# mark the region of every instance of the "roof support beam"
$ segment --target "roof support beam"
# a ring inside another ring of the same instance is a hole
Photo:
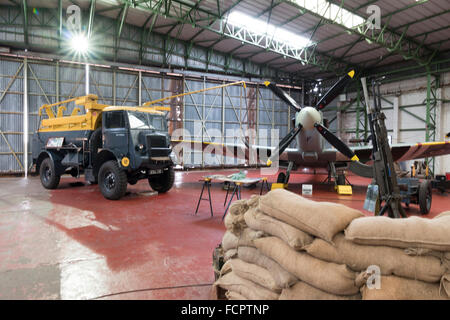
[[[95,14],[96,0],[91,0],[90,3],[89,19],[88,23],[87,38],[90,39],[92,31],[94,18]]]
[[[23,0],[22,4],[23,10],[23,20],[24,38],[24,42],[26,46],[27,48],[29,44],[28,29],[28,12],[27,1],[25,0]]]
[[[392,51],[403,56],[406,59],[413,59],[422,64],[428,64],[430,56],[433,56],[433,52],[424,47],[420,48],[418,43],[406,36],[406,29],[400,34],[399,34],[388,27],[388,22],[381,30],[371,29],[364,24],[354,28],[350,28],[331,19],[325,18],[326,22],[338,25],[348,32],[357,35],[362,36],[368,43],[375,43],[385,48],[390,52]],[[426,0],[419,0],[399,10],[390,13],[383,17],[389,18],[399,12],[421,4]],[[305,10],[310,14],[320,18],[324,18],[319,13],[307,9],[301,6],[297,3],[290,0],[287,2],[294,7]],[[344,0],[340,0],[341,6],[345,9],[357,15],[355,11],[344,6]],[[330,2],[336,4],[337,1],[330,0]]]
[[[151,4],[155,4],[155,1],[148,2],[148,6],[141,6],[149,11],[177,21],[183,23],[188,23],[195,27],[210,31],[225,37],[237,40],[243,43],[249,44],[278,54],[298,60],[301,64],[311,64],[316,66],[323,70],[339,74],[343,73],[351,64],[341,59],[333,57],[325,53],[319,52],[314,44],[307,48],[295,48],[275,39],[268,39],[266,36],[253,33],[248,30],[231,25],[227,23],[226,19],[220,19],[216,16],[210,16],[211,22],[207,24],[196,22],[196,15],[189,16],[189,19],[184,18],[184,13],[194,6],[193,4],[186,4],[176,0],[180,6],[177,11],[165,8],[164,12],[157,11]],[[224,15],[242,1],[238,0],[223,13]],[[194,39],[201,32],[200,31],[190,39]]]

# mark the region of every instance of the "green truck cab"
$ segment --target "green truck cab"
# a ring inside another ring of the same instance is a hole
[[[70,174],[76,178],[84,173],[86,181],[94,184],[98,183],[103,196],[108,199],[115,200],[119,199],[125,195],[128,183],[133,185],[142,179],[147,179],[152,189],[161,193],[167,192],[173,186],[174,178],[174,161],[166,119],[164,113],[160,111],[163,107],[121,107],[98,104],[95,94],[63,101],[55,104],[42,106],[39,111],[40,119],[44,110],[47,114],[47,118],[41,120],[38,131],[33,135],[32,146],[32,158],[40,177],[42,185],[48,189],[55,189],[58,185],[62,174]],[[80,108],[75,108],[70,116],[64,116],[65,104],[74,100],[77,105],[83,105],[86,112],[80,115]],[[53,111],[53,107],[60,105],[56,117]]]

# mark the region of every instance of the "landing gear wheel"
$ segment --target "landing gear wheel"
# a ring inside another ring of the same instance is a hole
[[[286,178],[286,174],[284,172],[280,172],[278,175],[277,179],[277,183],[283,183],[283,184],[287,183]]]
[[[425,215],[429,213],[431,208],[432,196],[432,192],[431,183],[429,180],[425,180],[420,183],[419,188],[419,201],[420,211],[422,215]]]
[[[174,181],[174,171],[173,167],[169,167],[168,170],[166,170],[161,174],[149,177],[148,180],[150,185],[153,190],[158,192],[159,193],[164,193],[171,189],[173,185]]]
[[[53,162],[50,158],[45,158],[42,162],[40,166],[40,179],[43,186],[47,189],[56,189],[60,181],[60,176],[55,174],[55,168]]]
[[[124,196],[126,192],[127,186],[127,177],[125,171],[123,171],[115,160],[111,160],[104,163],[100,168],[98,178],[99,176],[99,183],[100,189],[104,197],[111,200],[117,200]]]

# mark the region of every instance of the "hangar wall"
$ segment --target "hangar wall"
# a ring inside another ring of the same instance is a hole
[[[40,106],[86,94],[86,82],[89,92],[98,95],[100,103],[115,105],[134,105],[180,93],[202,89],[235,81],[224,76],[205,74],[203,78],[186,77],[182,74],[168,74],[145,70],[111,67],[100,65],[90,65],[88,71],[89,76],[87,81],[86,74],[86,66],[82,64],[50,60],[0,56],[0,174],[25,172],[24,165],[31,169],[31,135],[36,131],[39,121],[38,110]],[[246,129],[252,127],[261,133],[265,130],[280,129],[280,139],[286,134],[291,124],[288,120],[291,116],[289,108],[283,103],[268,89],[255,82],[247,84],[246,90],[241,86],[232,86],[170,100],[171,111],[169,117],[171,131],[177,128],[186,128],[193,134],[188,138],[202,141],[239,143],[240,138],[233,133],[226,135],[229,129]],[[193,152],[188,167],[204,167],[212,165],[237,165],[237,159],[222,157],[209,162],[203,157],[201,152]],[[27,106],[28,112],[27,121],[24,120],[24,73],[26,69],[27,80]],[[26,122],[28,125],[27,160],[23,156],[25,149],[23,133]],[[255,142],[262,144],[270,143],[270,131],[267,138],[260,134]],[[298,100],[301,92],[296,89],[286,89]],[[201,128],[199,135],[193,133],[195,123]],[[72,112],[73,103],[67,106],[67,113]]]
[[[384,84],[379,88],[383,96],[382,107],[387,118],[385,122],[394,143],[415,143],[427,141],[426,136],[427,110],[427,76]],[[446,133],[450,132],[450,73],[441,73],[436,89],[430,92],[430,123],[432,123],[432,118],[435,117],[436,123],[435,135],[433,138],[431,129],[429,141],[444,141]],[[359,135],[360,139],[364,134],[364,113],[362,103],[358,115],[356,103],[339,116],[340,123],[338,131],[338,120],[332,122],[330,128],[339,133],[343,140],[346,141]],[[435,158],[435,174],[443,174],[450,171],[450,155]],[[332,119],[336,111],[333,105],[344,109],[351,100],[356,98],[357,93],[349,93],[345,102],[339,102],[337,98],[324,114]],[[436,78],[432,76],[431,83],[434,87]],[[355,127],[359,120],[359,130]]]

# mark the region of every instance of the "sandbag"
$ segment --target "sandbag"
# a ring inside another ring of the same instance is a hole
[[[361,295],[362,294],[358,293],[354,295],[346,296],[335,295],[315,288],[304,282],[300,281],[291,287],[283,289],[280,295],[279,300],[361,300]]]
[[[394,276],[381,276],[381,283],[380,289],[369,289],[366,285],[361,288],[362,296],[363,300],[442,300],[449,299],[445,292],[440,292],[440,287],[438,283],[430,283],[417,280],[408,279]]]
[[[225,262],[236,257],[237,255],[237,249],[230,249],[226,251],[225,250],[224,256],[224,260]]]
[[[267,234],[279,237],[281,239],[287,243],[292,247],[297,250],[303,249],[302,248],[313,241],[313,237],[302,231],[288,224],[265,214],[258,209],[254,208],[248,210],[244,215],[245,221],[248,226],[253,229],[263,231]]]
[[[345,264],[355,271],[365,271],[369,266],[374,265],[379,266],[382,275],[393,275],[430,282],[438,282],[447,269],[443,266],[438,258],[431,256],[412,256],[407,254],[403,249],[384,246],[380,246],[358,245],[346,239],[343,233],[339,233],[333,238],[334,246],[321,239],[317,238],[309,245],[305,247],[307,253],[319,259],[340,264]]]
[[[338,295],[354,295],[360,290],[355,281],[357,274],[349,269],[345,265],[332,263],[317,259],[306,253],[296,251],[280,239],[276,237],[267,237],[265,238],[256,239],[253,241],[257,249],[267,256],[271,258],[281,265],[285,269],[296,276],[301,280],[321,290]]]
[[[331,242],[333,237],[339,232],[343,231],[352,220],[364,216],[360,211],[353,209],[341,204],[326,202],[315,202],[283,189],[275,189],[260,198],[259,205],[259,209],[266,214],[293,226],[307,233]]]
[[[401,248],[422,248],[440,251],[450,251],[450,216],[444,215],[438,218],[430,219],[415,217],[411,217],[400,219],[394,219],[380,216],[363,218],[352,221],[345,231],[345,237],[355,243],[371,245],[382,245]]]
[[[240,246],[253,246],[254,248],[253,239],[261,237],[265,234],[261,231],[256,231],[246,227],[238,237],[229,231],[225,232],[222,242],[222,247],[225,252],[230,249],[234,249]]]
[[[281,292],[281,288],[277,285],[270,272],[262,267],[255,264],[248,263],[242,260],[237,258],[238,259],[232,259],[226,262],[223,267],[224,273],[231,269],[234,273],[240,277],[258,284],[272,291]]]
[[[404,250],[405,253],[412,256],[430,256],[438,258],[447,270],[450,271],[450,252],[445,252],[427,249],[419,248],[408,248]]]
[[[246,226],[244,218],[244,214],[248,209],[247,200],[241,199],[243,200],[238,200],[233,202],[230,206],[228,214],[225,216],[224,221],[225,226],[227,230],[238,236]]]
[[[446,274],[442,277],[440,285],[440,290],[441,296],[444,292],[445,294],[445,295],[448,299],[450,296],[450,273]]]
[[[259,201],[261,196],[259,195],[252,195],[247,201],[247,205],[249,209],[257,207],[259,205]]]
[[[287,288],[299,280],[295,276],[284,269],[276,262],[270,258],[264,255],[254,247],[240,246],[237,250],[237,254],[238,258],[246,262],[254,264],[259,266],[267,270],[272,276],[278,288]]]
[[[214,286],[218,286],[229,291],[237,292],[239,294],[250,300],[277,300],[280,295],[263,287],[251,281],[242,278],[238,276],[233,272],[229,272],[215,282]]]
[[[232,291],[227,291],[225,294],[226,298],[229,300],[249,300],[240,294],[236,292]]]

